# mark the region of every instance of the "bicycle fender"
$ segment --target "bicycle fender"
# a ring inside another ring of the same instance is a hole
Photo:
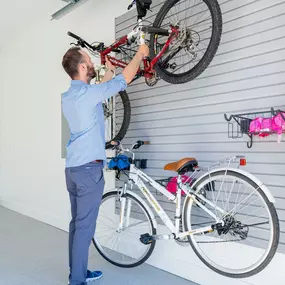
[[[140,196],[135,193],[131,191],[127,191],[127,193],[131,196],[132,196],[141,202],[146,209],[148,213],[149,213],[151,218],[153,222],[154,228],[157,229],[157,222],[154,215],[152,211],[148,205]]]
[[[230,171],[238,173],[247,177],[256,183],[259,187],[264,193],[266,195],[270,202],[275,203],[276,203],[276,201],[270,191],[264,183],[260,181],[257,177],[246,171],[240,169],[232,168],[218,168],[208,172],[196,180],[192,187],[195,187],[202,179],[210,174],[220,171]]]

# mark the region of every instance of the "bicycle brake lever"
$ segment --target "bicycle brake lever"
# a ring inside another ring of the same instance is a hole
[[[142,141],[138,141],[133,145],[132,149],[136,149],[140,148],[143,144],[143,142]]]
[[[136,2],[136,0],[133,0],[131,4],[128,6],[127,10],[129,10],[133,7]]]
[[[78,46],[78,44],[73,42],[71,42],[70,45]]]

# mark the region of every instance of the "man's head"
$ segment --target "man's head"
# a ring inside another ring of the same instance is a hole
[[[93,64],[89,55],[78,47],[73,47],[68,50],[64,56],[62,61],[62,65],[65,70],[72,80],[77,79],[84,81],[88,83],[92,80],[91,79],[95,78],[96,74],[94,67],[94,64]]]

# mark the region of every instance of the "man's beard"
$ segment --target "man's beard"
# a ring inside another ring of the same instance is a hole
[[[94,66],[88,66],[87,75],[89,79],[90,77],[90,80],[95,78],[96,76],[96,72]]]

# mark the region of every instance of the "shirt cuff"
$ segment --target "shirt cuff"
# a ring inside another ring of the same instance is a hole
[[[120,74],[114,77],[114,79],[118,81],[119,81],[120,85],[120,91],[122,91],[126,90],[127,86],[127,83],[123,75],[124,74]]]

